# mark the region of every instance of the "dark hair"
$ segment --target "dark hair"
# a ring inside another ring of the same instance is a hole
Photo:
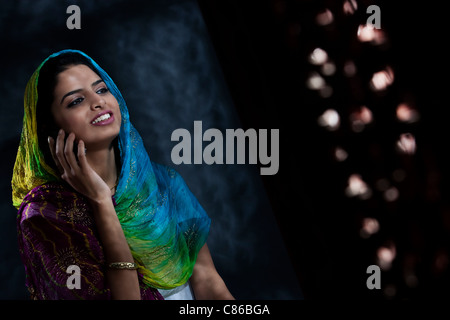
[[[60,128],[56,125],[51,109],[54,98],[54,90],[57,83],[57,76],[62,72],[70,68],[69,67],[82,64],[87,66],[98,75],[101,76],[94,67],[89,59],[77,52],[68,52],[49,59],[42,67],[39,74],[37,89],[38,100],[37,101],[36,109],[37,131],[39,148],[43,153],[46,163],[54,167],[54,162],[51,155],[48,144],[48,136],[55,138]]]

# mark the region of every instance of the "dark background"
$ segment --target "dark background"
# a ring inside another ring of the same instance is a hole
[[[2,122],[0,129],[2,159],[1,186],[3,193],[1,223],[0,297],[8,299],[25,298],[23,275],[15,241],[15,212],[10,203],[10,178],[21,127],[23,90],[31,73],[50,52],[70,47],[86,51],[112,76],[127,101],[132,121],[143,137],[152,159],[170,165],[170,133],[177,128],[192,130],[193,120],[203,120],[203,128],[276,128],[280,130],[280,170],[276,176],[259,176],[257,166],[227,165],[186,165],[177,167],[213,219],[209,245],[219,270],[237,298],[258,299],[415,299],[448,297],[449,275],[448,271],[450,218],[447,145],[448,109],[448,54],[445,48],[447,32],[446,11],[435,1],[417,4],[406,1],[356,1],[358,8],[353,15],[343,14],[344,1],[296,0],[215,0],[181,1],[64,1],[56,5],[49,1],[4,1],[0,10],[2,53]],[[305,86],[309,73],[316,70],[308,61],[308,56],[315,47],[324,48],[336,65],[336,73],[325,78],[334,90],[330,97],[324,98]],[[357,29],[370,16],[364,11],[371,3],[381,7],[381,26],[389,41],[380,46],[357,41]],[[390,268],[381,269],[381,290],[366,289],[367,267],[378,263],[377,250],[381,247],[395,247],[395,257]],[[348,178],[353,173],[359,173],[373,192],[367,200],[345,196]],[[388,65],[396,75],[393,84],[382,92],[375,92],[368,87],[372,74]],[[360,132],[351,131],[350,113],[363,104],[372,111],[374,120]],[[337,131],[329,131],[318,125],[318,117],[329,107],[339,111],[342,123]],[[406,100],[421,114],[418,122],[407,124],[397,121],[396,106]],[[65,9],[70,4],[78,4],[82,12],[82,30],[65,29]],[[412,155],[401,154],[394,148],[399,135],[406,132],[414,134],[418,150]],[[386,201],[376,184],[381,178],[386,180],[400,192],[396,201]],[[360,236],[363,218],[376,218],[381,229],[367,239]],[[334,14],[334,21],[328,26],[318,26],[314,18],[326,8]],[[356,77],[346,77],[341,70],[348,59],[354,61],[357,69]],[[342,146],[350,155],[344,162],[337,162],[333,156],[335,146]],[[394,179],[395,170],[403,170],[404,180]]]
[[[450,221],[447,142],[448,138],[448,52],[446,48],[448,29],[445,10],[435,1],[418,3],[409,1],[356,1],[358,8],[353,15],[344,15],[342,8],[345,1],[237,1],[199,1],[200,6],[236,107],[245,127],[254,128],[277,127],[281,133],[280,171],[276,176],[262,177],[283,236],[298,275],[306,299],[333,298],[405,299],[449,297],[449,241]],[[307,58],[316,46],[325,49],[336,65],[336,74],[325,78],[334,90],[331,97],[323,98],[305,86],[307,76],[313,69]],[[366,7],[376,3],[381,9],[381,26],[387,37],[387,42],[380,46],[358,42],[357,27],[367,21]],[[367,266],[378,263],[377,250],[381,247],[395,247],[395,257],[390,268],[381,269],[381,290],[367,290]],[[369,199],[348,198],[344,193],[351,173],[359,173],[374,193]],[[371,75],[389,65],[395,74],[394,83],[385,91],[375,92],[368,87]],[[351,130],[350,115],[360,105],[366,105],[373,113],[374,121],[357,133]],[[341,116],[341,126],[337,131],[329,132],[317,124],[318,117],[328,108],[335,108]],[[396,106],[406,101],[420,113],[420,121],[409,124],[402,123],[396,119]],[[394,146],[401,133],[410,133],[415,136],[417,149],[414,155],[400,154]],[[383,178],[399,191],[396,201],[386,201],[376,185]],[[365,217],[378,219],[380,230],[366,239],[359,234]],[[334,14],[334,22],[324,27],[316,25],[315,16],[326,8]],[[346,60],[353,60],[357,68],[356,76],[349,79],[342,72]],[[335,146],[341,146],[349,153],[346,161],[339,163],[332,157]],[[404,179],[397,182],[394,176],[398,169],[404,173]]]

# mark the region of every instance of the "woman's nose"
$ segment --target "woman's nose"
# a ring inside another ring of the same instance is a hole
[[[99,98],[92,101],[91,105],[91,109],[93,110],[100,109],[104,108],[106,103],[104,99],[103,98]]]

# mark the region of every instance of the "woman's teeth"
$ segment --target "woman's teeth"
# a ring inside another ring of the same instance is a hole
[[[110,118],[112,116],[108,113],[106,114],[105,114],[95,119],[92,123],[92,124],[96,124],[97,123],[105,120]]]

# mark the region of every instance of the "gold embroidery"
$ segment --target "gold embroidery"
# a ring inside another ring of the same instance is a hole
[[[59,214],[60,218],[67,221],[68,222],[70,222],[73,226],[78,225],[89,227],[91,227],[94,223],[93,219],[89,213],[87,209],[85,204],[83,204],[79,206],[71,206],[63,207],[60,213]]]

